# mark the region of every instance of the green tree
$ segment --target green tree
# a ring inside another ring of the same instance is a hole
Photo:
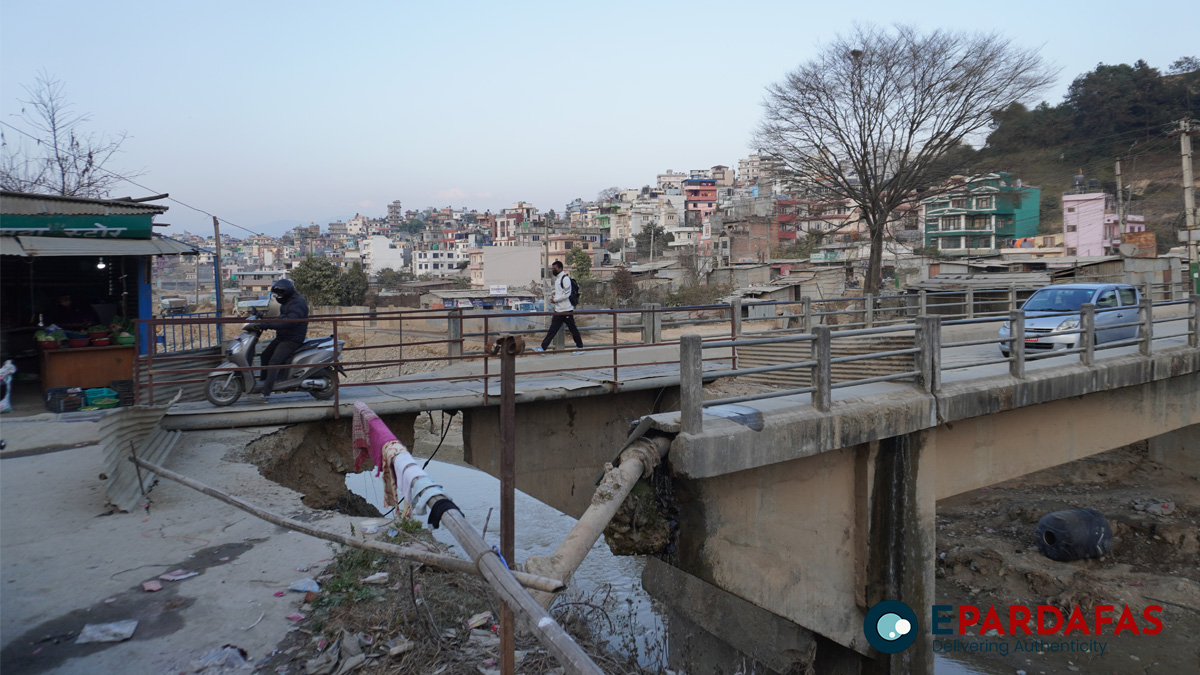
[[[667,248],[668,244],[674,241],[674,236],[666,233],[660,225],[655,224],[645,228],[634,236],[638,257],[640,261],[648,259],[651,255],[651,249],[653,246],[653,257],[661,256]]]
[[[380,286],[386,289],[394,289],[407,282],[413,280],[414,277],[410,271],[406,270],[397,271],[391,268],[385,268],[379,272],[376,276],[377,281]]]
[[[364,305],[369,283],[360,263],[354,263],[350,270],[338,276],[339,298],[339,304],[349,306]]]
[[[627,267],[621,266],[614,273],[611,280],[610,286],[617,299],[619,304],[623,304],[632,298],[636,289],[632,275]]]
[[[341,289],[339,281],[340,271],[334,263],[326,258],[318,258],[310,256],[293,268],[292,279],[298,291],[307,299],[311,306],[329,306],[338,304],[341,297]]]
[[[566,257],[565,264],[567,268],[571,271],[571,276],[581,283],[591,278],[591,257],[581,248],[572,248],[570,252]]]

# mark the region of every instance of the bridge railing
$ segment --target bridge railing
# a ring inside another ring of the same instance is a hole
[[[734,369],[739,368],[737,347],[751,345],[747,340],[788,338],[796,342],[812,341],[824,328],[839,340],[886,332],[907,332],[915,336],[921,317],[935,315],[947,325],[1010,320],[1023,295],[1036,289],[1008,288],[968,292],[960,303],[952,294],[931,293],[743,303],[739,298],[730,303],[688,307],[647,306],[625,309],[578,310],[574,315],[585,338],[584,353],[610,352],[611,383],[620,384],[621,369],[675,363],[679,361],[621,359],[623,351],[650,345],[676,345],[689,327],[702,334],[702,341],[722,345],[720,354],[703,360],[730,360]],[[525,336],[542,336],[552,312],[498,312],[457,308],[388,310],[310,316],[309,336],[328,334],[341,342],[339,358],[347,376],[337,384],[333,403],[340,403],[341,389],[403,383],[490,379],[498,377],[488,351],[488,337],[505,332]],[[157,390],[204,383],[212,370],[187,353],[164,353],[156,351],[139,358],[139,402],[154,402]],[[140,320],[149,334],[212,335],[222,329],[226,338],[235,336],[245,317],[186,316]],[[597,370],[594,358],[585,365],[556,365],[539,369],[521,369],[527,374],[557,374]],[[1007,360],[1014,363],[1013,372],[1022,373],[1025,361],[1039,357],[1015,346]],[[872,360],[872,355],[833,356],[832,366]],[[472,369],[446,374],[435,372],[459,362],[474,362]],[[859,378],[837,378],[835,389],[879,380]],[[893,350],[876,353],[873,358],[894,358],[900,354]],[[554,342],[562,348],[566,330],[559,332]],[[885,379],[903,379],[904,373],[890,372]],[[794,393],[807,393],[808,387],[792,388]],[[969,344],[1000,343],[998,338]],[[1138,330],[1149,334],[1153,323]],[[809,372],[813,382],[821,373]],[[257,365],[242,370],[263,370]],[[1107,343],[1104,348],[1127,344]],[[927,376],[940,377],[940,370]]]
[[[919,315],[914,322],[875,328],[832,331],[829,326],[815,325],[811,332],[784,336],[745,335],[728,340],[703,341],[696,335],[683,336],[680,347],[681,427],[686,434],[702,432],[704,408],[806,394],[815,409],[827,413],[831,408],[834,389],[893,381],[910,381],[923,392],[938,393],[944,371],[1008,363],[1010,377],[1024,379],[1028,362],[1078,353],[1080,363],[1090,367],[1095,363],[1096,351],[1137,345],[1140,356],[1151,357],[1155,340],[1164,339],[1154,331],[1156,325],[1181,320],[1179,316],[1155,316],[1155,308],[1186,307],[1186,337],[1189,348],[1200,348],[1200,294],[1187,299],[1155,303],[1144,295],[1133,320],[1096,323],[1096,317],[1128,311],[1130,307],[1100,308],[1085,303],[1080,311],[1059,313],[1072,324],[1062,330],[1027,332],[1025,311],[1015,308],[1006,315],[944,321],[940,316]],[[808,344],[810,358],[758,366],[703,371],[703,350],[717,348],[736,349],[764,345],[784,345],[792,343]],[[714,377],[736,377],[786,371],[808,371],[809,386],[776,389],[765,392],[704,400],[703,379]],[[833,345],[836,339],[889,334],[911,335],[913,347],[833,357]],[[837,381],[832,372],[836,364],[896,357],[912,356],[909,370]],[[943,342],[942,326],[967,326],[1004,323],[1008,336],[1003,336],[998,328],[996,337]],[[1000,356],[949,366],[942,366],[944,349],[996,344]],[[1045,339],[1078,336],[1072,345],[1032,354],[1026,349],[1028,344],[1045,344]],[[1130,330],[1134,336],[1098,341],[1097,331]],[[1039,311],[1038,316],[1055,316]]]

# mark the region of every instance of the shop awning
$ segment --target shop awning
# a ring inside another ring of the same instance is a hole
[[[28,256],[15,237],[6,237],[0,236],[0,255],[10,255],[26,257]]]
[[[194,254],[199,252],[195,248],[170,238],[157,235],[150,239],[107,239],[28,236],[12,237],[0,237],[0,254],[36,257],[61,256],[148,256]]]

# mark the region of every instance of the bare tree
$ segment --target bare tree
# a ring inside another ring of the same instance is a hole
[[[597,196],[597,201],[601,203],[615,201],[619,197],[621,192],[620,188],[613,186],[600,191]]]
[[[25,128],[10,126],[17,134],[0,133],[0,187],[7,190],[87,197],[107,197],[110,190],[123,181],[141,176],[141,172],[115,171],[106,166],[119,151],[127,136],[123,132],[114,137],[85,132],[81,126],[90,121],[90,115],[76,113],[65,96],[63,83],[42,73],[37,78],[34,85],[24,87],[28,98],[21,101],[24,105],[18,116]]]
[[[847,199],[858,207],[872,240],[865,291],[873,294],[879,291],[883,241],[889,217],[898,207],[917,198],[917,192],[963,168],[945,160],[967,137],[987,126],[993,112],[1033,95],[1051,82],[1055,73],[1045,65],[1036,50],[1021,49],[996,34],[980,35],[937,30],[924,35],[908,25],[888,29],[858,25],[847,35],[839,35],[813,59],[768,88],[763,104],[765,113],[754,137],[760,152],[780,161],[787,172],[836,198]]]

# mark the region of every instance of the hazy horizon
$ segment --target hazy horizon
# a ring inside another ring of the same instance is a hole
[[[449,206],[495,212],[521,200],[559,212],[574,198],[589,200],[606,187],[631,188],[653,183],[658,172],[732,166],[747,155],[764,88],[815,54],[820,44],[858,21],[958,30],[998,31],[1022,47],[1036,47],[1061,76],[1040,99],[1060,102],[1072,79],[1102,63],[1132,63],[1140,58],[1164,72],[1173,60],[1196,52],[1188,22],[1168,20],[1182,5],[1152,0],[1132,16],[1107,1],[1081,11],[1064,5],[1038,5],[1038,14],[1014,11],[984,17],[955,3],[933,2],[914,8],[879,2],[858,3],[850,12],[795,3],[605,3],[578,7],[557,3],[405,5],[384,2],[340,7],[311,3],[210,3],[199,7],[164,3],[0,2],[0,120],[19,126],[20,100],[41,71],[61,81],[76,112],[91,114],[89,132],[130,135],[109,168],[146,171],[136,182],[113,191],[112,196],[169,192],[172,197],[251,230],[275,235],[294,225],[386,214],[386,205],[399,198],[407,209]],[[170,201],[169,232],[211,233],[211,218]],[[8,143],[18,135],[5,128]]]

